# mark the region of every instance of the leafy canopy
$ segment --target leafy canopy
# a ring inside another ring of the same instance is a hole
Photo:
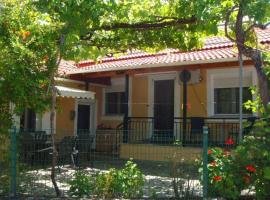
[[[218,33],[218,24],[224,20],[228,9],[239,3],[239,0],[113,0],[8,0],[1,1],[0,26],[0,92],[7,95],[0,97],[0,103],[14,102],[19,110],[28,107],[43,111],[47,104],[49,83],[49,79],[57,70],[60,57],[69,60],[94,59],[112,52],[123,52],[128,49],[141,49],[149,51],[154,51],[166,48],[177,48],[183,50],[190,49],[201,44],[202,39],[207,35]],[[269,0],[246,0],[244,6],[244,15],[249,17],[245,27],[255,22],[263,23],[269,20]]]

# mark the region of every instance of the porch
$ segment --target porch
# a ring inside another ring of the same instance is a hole
[[[156,118],[152,117],[129,117],[127,123],[128,123],[128,127],[127,131],[123,130],[123,126],[119,128],[123,131],[123,139],[128,143],[134,143],[139,144],[143,143],[150,144],[180,144],[186,146],[194,146],[202,144],[203,126],[207,126],[209,131],[208,138],[209,144],[217,146],[223,145],[225,141],[228,137],[233,138],[236,143],[238,141],[239,127],[239,123],[238,118],[219,118],[215,117],[211,118],[197,117],[187,117],[185,123],[184,118],[179,117],[173,119],[170,128],[166,129],[156,129],[154,124],[158,123]],[[249,122],[247,127],[243,131],[244,134],[247,134],[248,128],[254,117],[250,117],[243,120]]]
[[[209,146],[213,146],[226,147],[226,140],[231,137],[236,145],[238,143],[239,127],[239,123],[237,118],[214,118],[188,117],[186,120],[186,127],[185,127],[183,118],[174,118],[173,123],[173,128],[169,130],[159,130],[155,129],[155,118],[149,117],[128,117],[128,129],[124,130],[124,122],[120,124],[116,130],[98,130],[96,136],[97,151],[108,152],[106,153],[113,152],[121,158],[133,158],[139,160],[166,161],[176,155],[186,160],[192,160],[200,155],[201,153],[203,141],[203,133],[202,126],[208,126],[208,140]],[[244,123],[243,136],[249,133],[253,125],[256,118],[254,117],[244,118]]]

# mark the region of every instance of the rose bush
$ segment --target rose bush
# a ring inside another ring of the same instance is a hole
[[[208,150],[208,168],[209,180],[208,178],[209,189],[208,194],[212,197],[223,197],[231,199],[238,199],[240,196],[242,191],[252,191],[256,198],[257,199],[270,199],[270,126],[269,119],[262,119],[256,122],[250,134],[244,137],[243,141],[234,149],[230,151],[229,147],[235,144],[232,138],[228,138],[225,143],[227,145],[225,149],[219,148],[212,148]],[[244,193],[245,196],[248,193]]]
[[[233,159],[231,154],[229,150],[227,149],[217,148],[213,148],[208,150],[208,172],[209,176],[208,183],[209,187],[208,188],[208,195],[211,197],[225,197],[231,199],[237,199],[240,195],[240,191],[238,190],[238,186],[236,181],[235,180],[234,173],[232,173],[232,166]],[[232,144],[232,139],[231,142]]]

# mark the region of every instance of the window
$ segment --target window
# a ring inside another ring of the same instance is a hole
[[[214,100],[215,104],[214,111],[215,114],[239,114],[239,88],[215,88],[214,91]],[[243,90],[243,103],[247,101],[252,99],[252,95],[248,88],[249,87],[244,87]],[[248,110],[246,110],[243,106],[243,112],[244,114],[248,114],[252,112]]]
[[[106,92],[105,95],[105,114],[108,115],[119,115],[124,114],[124,110],[125,94],[124,92]]]

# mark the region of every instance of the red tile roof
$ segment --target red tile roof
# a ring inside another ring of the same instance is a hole
[[[224,37],[215,36],[206,39],[204,45],[201,49],[195,51],[183,52],[173,49],[167,49],[157,53],[148,53],[140,51],[134,51],[116,58],[117,57],[107,57],[98,62],[97,63],[91,60],[82,61],[75,65],[72,63],[66,61],[61,64],[59,72],[61,74],[69,74],[88,73],[119,70],[132,69],[140,68],[157,67],[177,65],[184,65],[200,63],[209,63],[231,61],[236,61],[238,54],[234,47],[234,43]],[[259,42],[266,44],[270,44],[270,28],[264,30],[256,29],[256,33],[258,37]]]
[[[73,71],[78,69],[75,64],[74,62],[70,61],[68,61],[62,60],[59,66],[58,73],[60,76],[66,75],[68,72]]]
[[[84,66],[68,72],[67,74],[86,73],[97,72],[118,70],[131,69],[164,66],[169,65],[167,66],[173,65],[180,64],[178,65],[184,64],[199,63],[210,62],[208,61],[214,62],[217,60],[235,60],[238,55],[236,51],[231,47],[227,48],[195,51],[191,52],[175,53],[164,54],[166,53],[158,54],[152,54],[140,56],[132,58],[128,58],[122,59],[124,58],[115,59],[109,62],[107,61],[99,63],[94,64],[84,63]]]

